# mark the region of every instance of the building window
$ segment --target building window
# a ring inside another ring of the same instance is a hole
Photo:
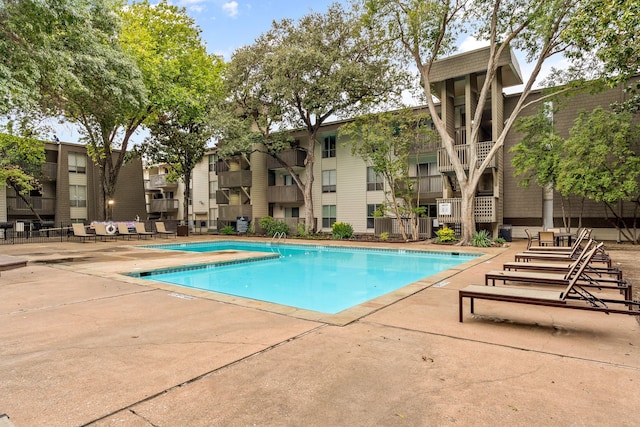
[[[86,156],[83,154],[70,152],[68,155],[68,171],[71,173],[86,174]]]
[[[209,164],[209,171],[211,172],[215,172],[215,165],[217,160],[215,155],[212,154],[208,156]]]
[[[285,218],[299,218],[299,207],[292,207],[290,208],[285,208]]]
[[[367,191],[379,191],[384,189],[384,183],[382,175],[378,173],[376,173],[373,167],[367,167]]]
[[[70,207],[86,207],[87,205],[86,186],[80,185],[70,185]]]
[[[322,193],[329,193],[336,192],[336,170],[326,170],[322,172]]]
[[[380,206],[380,204],[367,204],[367,229],[373,229],[374,227],[375,222],[374,220],[375,216],[375,212],[379,210]]]
[[[296,185],[295,181],[293,178],[293,176],[288,174],[283,176],[284,181],[284,185],[287,186]]]
[[[336,137],[335,135],[331,135],[324,138],[323,145],[322,154],[322,158],[331,158],[336,157]]]
[[[322,205],[322,228],[331,228],[336,221],[336,205]]]

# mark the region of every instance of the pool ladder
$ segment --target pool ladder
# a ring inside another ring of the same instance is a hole
[[[272,247],[274,243],[280,243],[281,238],[282,239],[286,239],[286,233],[284,232],[279,232],[275,233],[271,240]],[[282,259],[283,256],[282,253],[281,253],[279,248],[277,248],[278,253]]]

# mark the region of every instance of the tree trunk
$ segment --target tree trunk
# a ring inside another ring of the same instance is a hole
[[[461,239],[459,243],[461,245],[469,245],[476,230],[475,213],[475,186],[471,185],[461,186],[461,218],[462,232]]]

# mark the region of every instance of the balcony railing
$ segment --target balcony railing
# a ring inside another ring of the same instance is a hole
[[[48,179],[53,181],[57,179],[57,176],[58,164],[54,162],[45,162],[42,167],[42,173],[44,177]]]
[[[252,184],[252,174],[251,170],[241,170],[239,171],[233,171],[223,172],[218,174],[219,181],[218,182],[218,186],[221,188],[227,188],[250,187]]]
[[[279,157],[287,164],[292,167],[305,167],[306,152],[302,150],[285,150],[279,154]],[[284,167],[274,158],[268,155],[267,160],[267,168],[272,170],[273,169],[281,169]]]
[[[165,212],[169,213],[173,212],[177,212],[179,207],[179,199],[152,199],[148,205],[148,212],[150,213]]]
[[[32,197],[29,199],[34,209],[39,215],[55,215],[55,210],[56,198],[38,197]],[[11,214],[32,214],[32,211],[22,198],[9,196],[6,198],[8,213]]]
[[[441,175],[436,175],[432,176],[424,176],[418,177],[417,193],[422,197],[427,197],[427,195],[439,194],[442,195],[442,188],[443,188]]]
[[[215,194],[216,204],[220,205],[224,205],[229,204],[229,190],[217,190]]]
[[[475,204],[474,209],[475,221],[479,223],[492,223],[497,221],[497,214],[498,198],[491,196],[481,196],[475,198]],[[443,223],[460,223],[462,215],[461,208],[461,199],[457,198],[451,198],[447,199],[437,199],[438,211],[438,220]]]
[[[252,218],[252,206],[248,204],[244,205],[237,205],[219,206],[218,219],[225,221],[236,221],[237,217],[242,216]]]
[[[287,186],[267,186],[267,201],[270,203],[300,203],[304,202],[304,198],[303,194],[300,190],[297,185],[291,185]]]
[[[411,154],[433,153],[439,149],[442,145],[442,141],[440,135],[434,133],[434,134],[427,137],[421,142],[413,144],[411,148]]]
[[[149,176],[149,187],[146,189],[177,187],[177,182],[170,182],[167,178],[167,174],[155,174]]]
[[[443,148],[439,148],[437,154],[437,165],[439,172],[453,172],[454,170],[453,166],[445,149]],[[460,160],[465,170],[468,170],[470,166],[470,145],[465,144],[463,145],[456,145],[454,148],[457,156]],[[476,167],[485,160],[494,144],[496,144],[492,141],[478,142],[476,146],[477,156],[477,165],[473,165]],[[491,161],[488,167],[493,168],[497,167],[496,155],[491,160]]]

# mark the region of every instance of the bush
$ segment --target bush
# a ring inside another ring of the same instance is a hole
[[[437,235],[436,242],[440,243],[449,242],[456,242],[455,231],[445,226],[441,229],[436,232]]]
[[[382,241],[387,241],[389,238],[389,233],[387,232],[384,232],[380,233],[379,239]]]
[[[332,235],[334,239],[347,239],[353,237],[353,228],[350,224],[341,222],[335,222],[332,226]]]
[[[477,247],[489,247],[491,244],[491,239],[487,230],[482,230],[475,232],[471,240],[471,242],[472,246]]]
[[[506,240],[505,239],[501,237],[498,237],[493,240],[493,241],[495,245],[501,246],[505,244],[506,242]]]
[[[235,230],[233,226],[227,225],[228,226],[224,226],[220,231],[221,234],[230,235],[235,234]]]
[[[308,238],[310,237],[308,232],[307,231],[304,223],[298,223],[297,228],[297,235],[302,238]]]
[[[261,218],[259,222],[261,227],[265,230],[265,232],[268,237],[272,237],[279,233],[284,233],[286,236],[289,232],[289,228],[285,221],[277,220],[269,216]]]

